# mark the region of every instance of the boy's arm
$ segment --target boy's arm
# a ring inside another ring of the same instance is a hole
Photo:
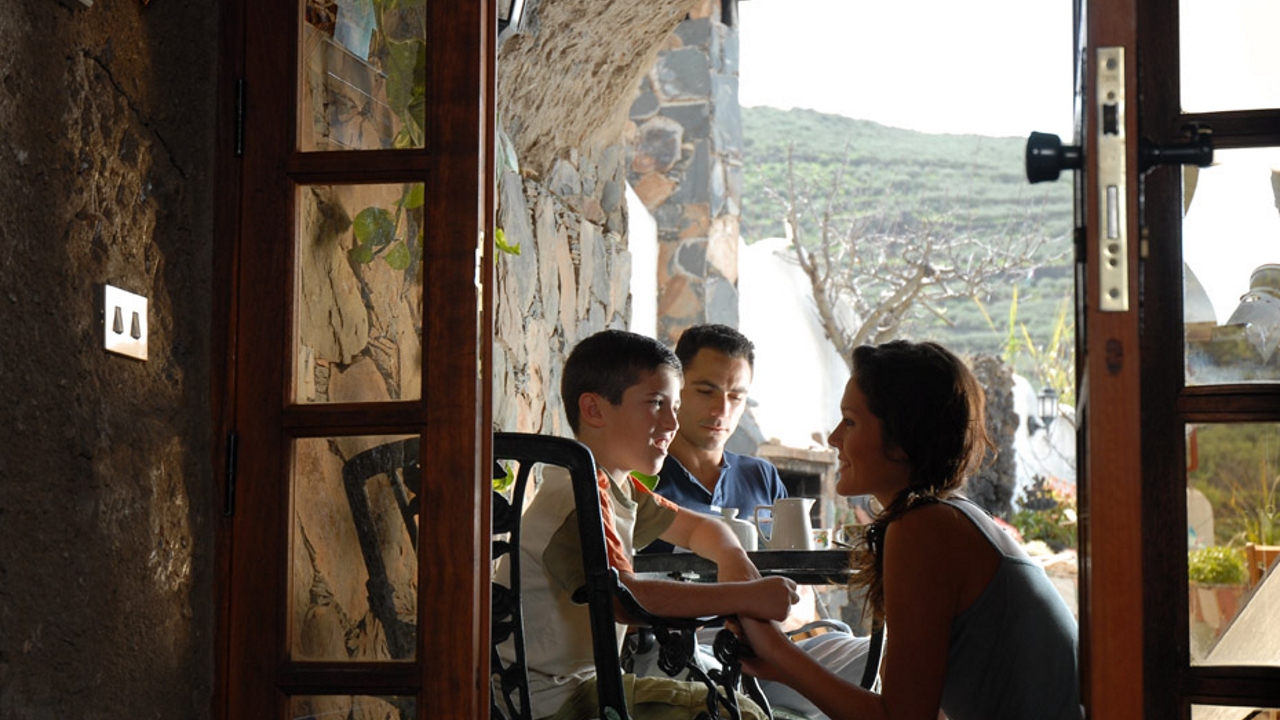
[[[676,617],[690,617],[714,615],[743,615],[764,619],[784,619],[798,598],[795,582],[779,577],[763,579],[727,525],[717,520],[686,510],[678,510],[670,525],[659,537],[675,545],[687,548],[717,564],[719,583],[691,583],[637,577],[629,572],[620,572],[620,577],[642,605],[655,614]]]
[[[749,581],[708,583],[686,582],[638,577],[630,572],[619,572],[620,579],[642,606],[655,615],[674,617],[691,617],[737,615],[761,619],[782,620],[788,615],[791,605],[799,600],[795,582],[783,577],[772,577]],[[635,620],[619,617],[620,622]]]
[[[658,537],[672,544],[689,550],[716,563],[720,582],[750,581],[760,579],[760,574],[728,526],[724,523],[692,511],[680,510],[676,515],[670,526]]]

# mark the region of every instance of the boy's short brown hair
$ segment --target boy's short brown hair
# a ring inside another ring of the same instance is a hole
[[[677,374],[683,373],[681,362],[671,350],[652,338],[622,330],[608,329],[594,334],[581,341],[571,352],[565,364],[561,384],[561,395],[570,427],[576,435],[579,430],[579,398],[585,393],[599,394],[614,405],[619,405],[626,390],[639,382],[641,372],[653,372],[664,366],[672,368]]]

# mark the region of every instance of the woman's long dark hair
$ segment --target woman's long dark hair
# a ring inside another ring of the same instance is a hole
[[[913,507],[953,495],[994,448],[985,428],[983,390],[968,367],[950,351],[933,342],[914,343],[898,340],[875,346],[859,346],[852,354],[853,380],[866,398],[870,412],[880,420],[885,448],[899,448],[905,455],[910,466],[909,486],[876,515],[854,554],[855,584],[865,588],[865,601],[877,618],[884,618],[884,595],[882,571],[883,539],[887,526]]]

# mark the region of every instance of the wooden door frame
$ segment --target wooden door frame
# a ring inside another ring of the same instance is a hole
[[[423,522],[420,531],[420,568],[417,662],[380,664],[381,679],[366,688],[393,694],[420,686],[418,717],[482,718],[488,711],[489,466],[491,462],[492,253],[488,251],[493,225],[493,104],[495,37],[494,0],[427,3],[429,27],[447,33],[447,42],[428,42],[428,143],[417,166],[386,158],[399,180],[430,177],[425,208],[423,348],[423,398],[417,403],[398,403],[387,411],[357,409],[342,416],[341,432],[381,432],[410,425],[422,433],[423,507],[454,522]],[[293,207],[289,173],[310,172],[308,156],[291,156],[294,121],[292,114],[297,59],[279,51],[248,59],[250,51],[282,43],[293,49],[300,4],[232,1],[222,7],[217,179],[212,396],[217,493],[230,511],[217,526],[215,718],[282,716],[287,700],[275,679],[284,672],[283,593],[288,534],[280,527],[288,491],[279,480],[288,467],[289,413],[284,409],[287,366],[266,348],[289,342],[288,301],[240,313],[241,289],[289,277]],[[314,684],[337,676],[319,667],[289,675],[302,691],[341,692],[343,687]],[[250,227],[245,215],[246,198],[277,203],[281,211]],[[253,386],[280,390],[257,395],[242,379],[246,366],[259,376]],[[227,444],[233,433],[239,437],[239,458]],[[433,273],[432,267],[465,268],[465,272]],[[447,621],[428,622],[423,606]],[[251,651],[261,641],[267,652]]]
[[[1143,717],[1144,658],[1143,613],[1146,602],[1142,580],[1142,465],[1139,450],[1141,440],[1139,316],[1140,312],[1137,147],[1138,130],[1136,0],[1086,0],[1082,127],[1085,159],[1085,245],[1083,337],[1078,373],[1083,422],[1080,430],[1084,462],[1080,488],[1081,646],[1082,693],[1091,718],[1102,720],[1130,720]],[[1130,302],[1128,311],[1103,313],[1096,308],[1101,291],[1096,268],[1100,267],[1097,178],[1096,48],[1123,47],[1125,56],[1126,192]]]

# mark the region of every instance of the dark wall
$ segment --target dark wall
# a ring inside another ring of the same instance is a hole
[[[215,0],[97,0],[87,9],[76,0],[5,0],[0,3],[0,344],[0,718],[209,718],[213,676],[213,507],[209,405],[214,99],[218,17]],[[101,292],[106,282],[150,298],[150,359],[142,363],[102,350]]]

